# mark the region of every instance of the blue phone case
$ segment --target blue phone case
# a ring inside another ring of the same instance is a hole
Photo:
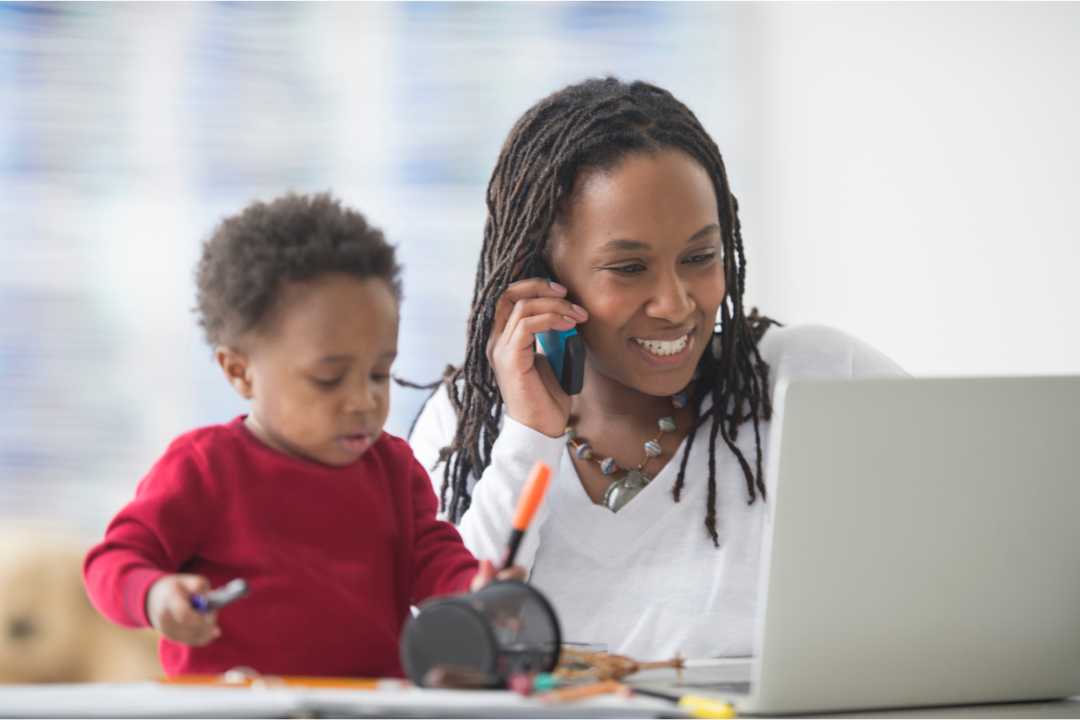
[[[576,328],[563,331],[549,331],[536,334],[544,356],[550,364],[564,391],[571,395],[578,394],[581,389],[584,367],[584,346]]]

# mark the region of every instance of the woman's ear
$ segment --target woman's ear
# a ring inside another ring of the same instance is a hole
[[[244,398],[250,400],[253,396],[253,384],[251,375],[250,360],[247,354],[240,350],[229,346],[218,346],[215,350],[215,360],[221,368],[229,384]]]

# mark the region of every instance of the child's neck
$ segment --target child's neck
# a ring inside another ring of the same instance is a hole
[[[258,420],[253,409],[248,412],[244,420],[245,426],[257,440],[267,447],[289,456],[294,457],[299,457],[296,453],[276,440],[265,428]]]

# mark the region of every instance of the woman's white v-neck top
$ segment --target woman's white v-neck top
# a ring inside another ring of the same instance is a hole
[[[668,658],[679,652],[684,657],[753,655],[753,624],[758,596],[760,554],[767,515],[767,501],[749,503],[745,477],[734,455],[718,436],[716,452],[716,524],[720,546],[715,548],[705,526],[708,473],[709,422],[699,429],[689,458],[680,502],[674,502],[672,492],[684,448],[618,514],[591,502],[581,484],[564,439],[545,436],[507,417],[493,448],[492,462],[472,489],[472,503],[458,527],[468,547],[477,557],[498,560],[504,551],[516,502],[533,462],[541,459],[554,469],[549,491],[520,547],[516,562],[530,570],[530,581],[551,600],[559,617],[565,641],[601,644],[608,650],[644,660]],[[855,339],[827,327],[770,328],[758,348],[771,369],[771,385],[785,377],[847,377],[903,375],[903,371],[884,355]],[[425,406],[410,439],[417,457],[430,471],[437,494],[442,487],[443,466],[435,466],[439,450],[450,442],[457,421],[445,389],[440,389]],[[754,464],[755,452],[753,425],[745,423],[736,441],[747,460]],[[769,423],[760,425],[762,448],[767,459]]]

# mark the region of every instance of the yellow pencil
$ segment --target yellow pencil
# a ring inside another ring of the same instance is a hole
[[[694,718],[710,718],[721,719],[736,718],[735,708],[728,702],[698,695],[677,695],[661,692],[641,689],[636,687],[630,686],[634,693],[647,696],[668,700],[675,703]]]

